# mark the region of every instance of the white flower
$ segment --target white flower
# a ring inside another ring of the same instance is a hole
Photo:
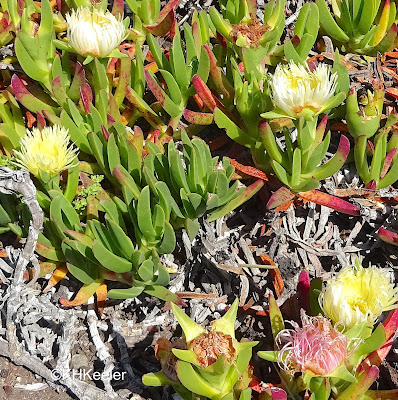
[[[327,101],[334,95],[337,83],[337,73],[331,74],[331,67],[325,64],[319,64],[317,68],[311,72],[307,67],[290,62],[290,65],[278,65],[274,73],[271,77],[272,99],[275,107],[279,109],[292,118],[297,118],[302,112],[307,110],[314,114],[318,114]]]
[[[394,308],[394,303],[398,302],[398,290],[390,281],[388,271],[372,266],[368,268],[363,268],[359,263],[354,267],[349,266],[341,269],[335,279],[328,281],[326,286],[320,297],[320,303],[327,316],[335,323],[342,323],[347,330],[358,324],[367,321],[373,325],[377,318],[381,315],[383,311]]]
[[[57,175],[60,172],[77,164],[76,156],[78,150],[69,144],[70,138],[68,134],[68,130],[57,125],[50,127],[46,127],[41,131],[35,127],[30,132],[27,128],[27,135],[20,140],[20,151],[13,150],[16,158],[16,164],[28,170],[38,178],[41,171],[53,176]]]
[[[67,35],[69,43],[77,52],[84,56],[102,57],[106,57],[127,37],[127,31],[122,22],[121,18],[117,18],[108,11],[94,9],[91,11],[88,7],[80,8],[76,10],[72,10],[71,14],[66,14],[66,19],[68,24]]]

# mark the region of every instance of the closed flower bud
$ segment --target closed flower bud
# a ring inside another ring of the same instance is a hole
[[[361,96],[358,100],[356,89],[352,87],[347,98],[347,104],[346,119],[349,131],[354,138],[358,138],[359,136],[364,135],[368,138],[372,137],[376,133],[379,128],[382,113],[384,97],[384,89],[382,83],[378,80],[373,80],[373,92],[368,90],[366,95]]]
[[[398,290],[390,280],[388,271],[372,266],[368,268],[363,268],[358,261],[355,267],[350,266],[342,268],[335,278],[327,282],[326,286],[320,297],[320,302],[324,311],[333,322],[343,324],[344,328],[347,330],[360,323],[367,322],[373,325],[378,317],[385,311],[394,308],[394,303],[398,302]]]
[[[127,31],[121,19],[117,18],[108,11],[98,10],[94,8],[92,12],[88,7],[82,8],[73,11],[65,16],[68,24],[67,35],[69,43],[78,53],[84,56],[101,57],[106,57],[127,37]]]

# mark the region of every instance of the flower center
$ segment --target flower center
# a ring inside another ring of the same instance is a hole
[[[352,309],[359,309],[361,313],[366,314],[366,313],[370,308],[370,306],[368,302],[363,296],[355,296],[357,297],[352,297],[348,299],[348,303]]]
[[[109,18],[107,18],[104,16],[97,14],[93,14],[92,19],[92,23],[95,24],[99,25],[100,27],[104,27],[110,23]]]
[[[248,47],[258,48],[260,45],[260,40],[264,33],[268,32],[271,29],[269,25],[266,24],[262,25],[259,20],[255,20],[249,25],[241,23],[233,26],[233,27],[230,33],[230,38],[233,43],[237,43],[236,42],[240,34],[246,39]]]
[[[216,362],[221,355],[224,355],[228,363],[231,364],[236,357],[236,351],[233,345],[233,340],[231,336],[218,332],[211,331],[210,333],[201,334],[189,343],[189,348],[197,355],[199,363],[205,368],[210,365]]]

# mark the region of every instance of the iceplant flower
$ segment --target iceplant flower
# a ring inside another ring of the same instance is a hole
[[[28,170],[38,178],[42,172],[51,176],[55,176],[60,172],[77,164],[76,158],[78,149],[73,147],[73,144],[69,144],[70,140],[67,129],[58,125],[50,127],[46,127],[41,130],[34,128],[31,131],[27,129],[27,134],[20,141],[20,151],[14,150],[15,160],[16,164]]]
[[[372,266],[368,268],[363,268],[357,258],[356,266],[348,266],[341,269],[334,279],[329,280],[319,298],[320,304],[327,316],[334,322],[340,322],[344,327],[347,330],[361,323],[366,322],[373,326],[377,319],[383,312],[397,307],[398,297],[398,290],[389,278],[389,274],[386,270]]]
[[[279,349],[278,361],[284,370],[289,373],[301,372],[302,373],[310,373],[316,376],[326,376],[332,374],[338,367],[343,366],[347,356],[348,340],[346,336],[332,326],[330,320],[320,315],[313,317],[308,317],[302,308],[301,313],[302,328],[296,322],[291,322],[294,329],[284,329],[278,333],[275,339],[277,345]]]
[[[251,378],[249,368],[249,363],[251,356],[251,350],[258,342],[243,341],[239,343],[235,338],[234,327],[238,305],[238,300],[236,300],[226,314],[220,319],[213,322],[210,332],[189,318],[185,313],[172,303],[172,310],[183,331],[183,337],[175,343],[162,339],[158,341],[155,349],[157,358],[161,361],[162,371],[152,374],[143,375],[143,384],[151,386],[157,386],[171,384],[178,394],[185,393],[183,398],[187,398],[187,391],[214,400],[228,397],[234,390],[241,391],[246,387],[236,387],[238,380],[244,376],[250,378],[246,383],[249,384]]]
[[[100,57],[101,58],[106,57],[127,37],[127,30],[120,17],[118,19],[108,11],[93,9],[92,11],[87,7],[81,7],[76,10],[72,10],[70,14],[66,14],[66,19],[68,24],[67,33],[67,37],[70,45],[80,54],[84,56]]]
[[[274,118],[278,116],[283,117],[298,118],[302,115],[308,118],[333,108],[344,100],[346,94],[340,93],[334,96],[337,84],[337,73],[332,73],[329,65],[321,63],[312,72],[307,66],[294,64],[296,63],[291,62],[287,65],[278,64],[274,74],[270,76],[270,84],[272,91],[272,100],[275,108],[274,112],[262,114],[263,118]]]

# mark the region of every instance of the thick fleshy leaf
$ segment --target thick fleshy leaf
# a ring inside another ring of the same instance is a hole
[[[391,244],[398,246],[398,234],[387,229],[383,227],[380,227],[378,233],[379,238],[388,243]]]
[[[94,240],[92,248],[95,257],[105,268],[118,273],[128,272],[132,270],[132,263],[124,258],[118,256],[111,251],[106,248],[100,241]]]
[[[386,339],[386,333],[383,325],[381,323],[372,333],[370,337],[368,337],[362,342],[358,345],[354,352],[349,358],[351,364],[354,365],[359,361],[366,355],[375,351],[385,343]]]
[[[394,389],[390,390],[370,390],[366,391],[361,400],[398,400],[398,389]]]
[[[310,279],[309,274],[307,270],[305,270],[300,272],[299,276],[299,280],[297,288],[298,293],[299,295],[300,305],[309,315],[310,309]]]
[[[213,122],[214,118],[213,114],[209,113],[205,113],[192,111],[187,109],[185,109],[183,113],[184,118],[190,123],[192,124],[201,125],[211,125]]]
[[[382,40],[375,46],[370,49],[371,50],[365,51],[370,55],[375,55],[379,52],[383,54],[387,51],[391,50],[394,48],[394,44],[397,36],[397,26],[395,22],[394,22]]]
[[[250,166],[246,166],[239,163],[234,159],[229,158],[230,163],[234,166],[236,171],[242,172],[246,175],[267,181],[268,181],[268,178],[266,174],[262,171],[254,167]]]
[[[173,354],[179,359],[186,362],[193,364],[199,367],[200,367],[200,364],[199,364],[197,355],[191,350],[183,350],[175,348],[173,349],[172,350]]]
[[[154,373],[150,373],[143,375],[142,380],[143,384],[147,386],[153,386],[157,387],[158,386],[162,386],[175,383],[165,376],[165,374],[161,371]]]
[[[173,101],[165,92],[160,86],[151,72],[145,71],[145,77],[149,88],[154,96],[155,96],[159,103],[170,116],[173,117],[181,116],[183,110],[179,104],[175,104]]]
[[[107,291],[108,293],[107,286],[104,282],[102,282],[95,292],[96,296],[96,306],[100,315],[102,315],[103,309],[107,296]]]
[[[188,343],[197,337],[202,334],[207,333],[207,331],[201,326],[196,323],[183,312],[178,306],[173,303],[171,303],[172,310],[184,333],[185,338]]]
[[[43,235],[40,233],[36,244],[36,248],[35,251],[42,256],[45,257],[50,260],[57,261],[65,261],[65,257],[62,251],[59,247],[54,247],[52,243]]]
[[[220,128],[225,129],[227,134],[230,138],[243,146],[250,148],[254,148],[256,144],[255,139],[250,136],[236,125],[221,109],[217,107],[214,113],[216,125]]]
[[[81,98],[80,96],[86,114],[90,114],[91,112],[92,103],[93,99],[93,94],[90,86],[86,83],[84,83],[80,88],[80,92]]]
[[[350,386],[341,393],[337,398],[337,400],[351,400],[360,399],[366,392],[373,383],[379,376],[379,369],[375,366],[368,368],[370,369],[357,376],[356,382],[351,383]]]
[[[383,323],[385,334],[386,339],[385,343],[381,347],[370,354],[361,364],[359,368],[359,371],[367,370],[373,365],[379,366],[383,362],[390,351],[393,343],[393,336],[398,328],[398,309],[394,309]]]
[[[259,357],[265,360],[272,362],[278,362],[279,351],[261,351],[257,352],[257,354]]]
[[[223,95],[223,98],[227,100],[232,100],[234,97],[234,88],[228,80],[226,76],[222,73],[221,69],[217,64],[217,60],[214,54],[210,48],[208,44],[202,45],[208,54],[210,62],[210,74],[216,87],[218,92]]]
[[[179,296],[166,288],[162,286],[146,286],[144,290],[144,292],[150,295],[158,298],[166,302],[171,302],[174,304],[182,305],[182,302]]]
[[[264,180],[258,180],[252,184],[245,189],[236,197],[220,209],[210,214],[208,220],[210,222],[222,217],[234,210],[252,197],[262,188],[264,184]]]
[[[348,156],[350,149],[350,144],[348,139],[343,135],[340,138],[339,146],[337,151],[333,157],[330,160],[318,167],[313,171],[306,175],[304,173],[301,177],[306,178],[314,177],[319,180],[321,180],[331,176],[339,170],[345,162]]]
[[[55,269],[46,286],[43,290],[43,294],[44,293],[48,292],[51,288],[55,286],[65,277],[68,272],[68,270],[65,264],[61,265]]]
[[[25,107],[29,110],[33,112],[41,112],[44,110],[57,114],[56,109],[50,106],[34,96],[26,89],[24,85],[20,79],[17,75],[13,75],[11,81],[11,85],[16,99]]]
[[[393,148],[385,157],[382,169],[380,174],[380,178],[383,178],[387,173],[393,161],[397,148]]]
[[[335,210],[349,215],[357,216],[361,215],[358,207],[342,199],[320,191],[314,189],[306,192],[300,192],[298,196],[306,200],[314,202],[314,203],[329,207]]]
[[[225,315],[221,318],[217,320],[212,322],[212,330],[223,333],[232,337],[235,338],[235,323],[239,302],[236,298],[234,302],[231,306]]]
[[[155,128],[163,127],[164,125],[163,121],[160,118],[145,102],[140,95],[131,88],[129,86],[126,91],[126,97],[127,99],[151,125]]]
[[[122,165],[118,165],[112,172],[114,176],[121,185],[126,186],[130,189],[131,192],[137,200],[140,196],[140,190],[139,188],[132,177],[125,169]]]
[[[123,18],[124,12],[124,1],[122,0],[114,0],[113,2],[112,11],[112,15],[113,15],[118,18],[118,17]]]
[[[140,287],[133,287],[126,289],[112,289],[108,292],[108,296],[109,298],[118,299],[125,299],[134,298],[141,294],[144,290],[144,286]]]
[[[374,37],[374,44],[378,44],[384,37],[387,31],[391,8],[391,4],[390,0],[386,0],[383,7],[380,18],[378,22],[378,29]]]
[[[280,187],[277,191],[273,193],[267,203],[267,208],[269,209],[273,209],[290,202],[295,196],[295,194],[291,192],[288,188],[284,187]]]
[[[163,36],[170,32],[173,26],[175,19],[175,13],[173,9],[172,8],[163,18],[163,19],[156,23],[152,25],[144,25],[146,29],[156,36]],[[166,7],[164,7],[163,11]]]
[[[194,75],[192,79],[192,84],[194,87],[201,100],[202,100],[204,104],[210,111],[214,112],[214,110],[217,105],[215,100],[210,90],[203,80],[197,75]]]
[[[195,371],[192,365],[186,362],[179,360],[176,365],[177,374],[180,381],[187,389],[194,393],[210,398],[214,398],[214,396],[221,395],[220,391],[216,389],[212,386]]]
[[[70,86],[67,92],[68,96],[74,101],[78,100],[80,96],[80,88],[85,82],[85,71],[83,67],[80,62],[76,62],[76,67],[74,77]]]
[[[275,338],[279,332],[285,328],[283,317],[274,297],[272,294],[269,294],[269,305],[270,319],[273,337]]]
[[[93,296],[96,291],[101,284],[103,279],[99,279],[87,285],[83,285],[82,287],[76,295],[73,300],[69,301],[64,298],[61,298],[60,301],[61,304],[66,307],[73,307],[81,305],[85,303],[89,298]]]
[[[340,42],[345,43],[349,41],[349,37],[347,35],[340,27],[333,18],[329,10],[328,4],[327,4],[326,0],[315,0],[318,7],[320,20],[322,26],[330,37]]]

